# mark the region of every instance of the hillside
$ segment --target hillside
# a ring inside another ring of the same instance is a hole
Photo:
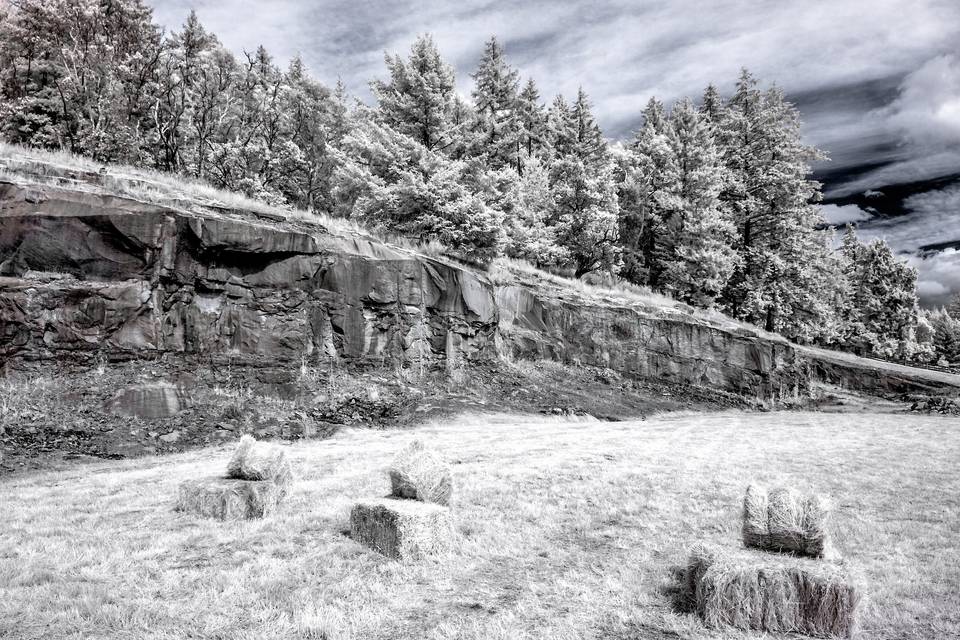
[[[917,394],[956,395],[960,377],[792,345],[779,336],[651,294],[591,287],[501,260],[486,271],[381,240],[346,221],[275,208],[161,174],[95,164],[69,155],[0,148],[0,362],[11,386],[4,422],[28,422],[36,431],[7,446],[49,451],[64,448],[97,455],[122,456],[208,442],[215,431],[225,436],[263,413],[277,423],[266,435],[291,437],[369,418],[376,424],[393,424],[433,410],[454,410],[462,406],[587,413],[625,417],[660,409],[805,404],[840,389],[882,396]],[[154,444],[126,448],[109,415],[133,416],[148,421],[136,432]],[[100,431],[50,423],[78,416],[94,425],[106,420],[111,446],[99,447]]]

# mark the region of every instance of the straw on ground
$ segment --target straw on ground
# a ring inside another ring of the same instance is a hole
[[[302,441],[284,448],[301,475],[280,511],[268,519],[225,523],[172,513],[171,502],[180,478],[222,474],[233,447],[221,447],[160,458],[105,462],[0,481],[0,586],[0,638],[186,638],[462,639],[757,638],[756,633],[707,629],[698,616],[674,611],[665,590],[674,567],[697,541],[739,547],[743,490],[747,478],[769,486],[806,484],[836,498],[837,543],[847,560],[862,571],[870,590],[861,621],[863,638],[885,640],[960,637],[955,585],[960,584],[960,473],[960,431],[950,418],[895,415],[845,415],[842,430],[831,413],[726,414],[653,417],[644,422],[578,423],[516,417],[463,419],[415,429],[415,435],[456,461],[456,546],[444,557],[402,564],[369,551],[345,535],[352,506],[359,500],[390,492],[385,469],[398,449],[411,440],[411,431],[346,430],[325,441]]]

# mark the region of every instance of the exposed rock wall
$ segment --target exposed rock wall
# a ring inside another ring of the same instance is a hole
[[[681,312],[660,309],[648,311],[638,307],[571,302],[541,296],[528,288],[508,286],[497,288],[497,301],[501,316],[501,345],[514,355],[569,360],[612,369],[641,377],[715,388],[768,400],[797,398],[806,393],[808,382],[807,364],[789,343],[710,324]]]
[[[27,187],[0,182],[0,358],[47,359],[94,352],[113,357],[125,355],[196,354],[229,357],[252,363],[295,362],[304,358],[469,359],[492,356],[497,317],[491,287],[469,271],[381,244],[359,235],[339,235],[293,223],[261,220],[235,212],[194,212],[140,203],[129,199],[52,187]]]
[[[549,358],[604,367],[641,377],[709,387],[768,400],[804,397],[813,379],[868,391],[957,390],[960,378],[902,367],[896,370],[865,360],[797,347],[778,337],[676,306],[598,300],[559,288],[509,282],[496,285],[473,270],[384,244],[360,233],[327,228],[319,224],[189,203],[163,207],[86,188],[0,182],[0,365],[15,366],[29,361],[200,357],[242,364],[290,368],[304,360],[364,360],[391,366],[406,362],[443,362],[452,367],[505,355]]]

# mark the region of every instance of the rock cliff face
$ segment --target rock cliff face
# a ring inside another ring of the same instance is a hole
[[[304,361],[338,360],[394,366],[417,362],[459,367],[505,355],[559,360],[609,368],[636,376],[709,387],[768,400],[803,397],[815,379],[869,391],[955,390],[960,384],[956,377],[904,368],[894,375],[881,365],[796,347],[783,339],[677,305],[663,306],[637,300],[606,300],[521,277],[496,283],[472,269],[384,244],[360,233],[306,221],[184,201],[162,205],[114,195],[86,180],[67,177],[52,185],[26,179],[0,181],[0,364],[9,369],[50,361],[88,363],[103,359],[213,359],[244,365],[292,368]]]
[[[358,235],[339,235],[295,222],[259,220],[241,212],[205,210],[199,212],[152,205],[125,198],[48,186],[29,187],[0,182],[0,357],[26,359],[155,357],[165,354],[200,354],[253,364],[290,363],[309,358],[371,358],[395,361],[438,358],[467,360],[492,356],[497,317],[492,288],[471,272],[387,246]]]

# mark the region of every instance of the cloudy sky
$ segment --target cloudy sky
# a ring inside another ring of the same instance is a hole
[[[651,95],[669,101],[683,95],[698,95],[709,81],[729,90],[744,65],[765,81],[779,83],[802,110],[807,140],[826,150],[833,160],[816,167],[830,204],[825,211],[833,221],[858,221],[862,237],[884,236],[919,267],[924,300],[936,303],[960,285],[960,155],[960,0],[656,0],[554,1],[476,0],[403,2],[375,0],[151,0],[157,21],[176,30],[191,9],[236,53],[263,44],[282,62],[299,53],[316,76],[332,84],[339,76],[357,97],[368,98],[367,81],[384,73],[383,52],[406,52],[417,34],[431,32],[447,60],[457,69],[460,91],[469,94],[469,76],[489,35],[498,35],[512,64],[536,80],[545,99],[557,93],[573,94],[581,84],[593,99],[599,122],[610,137],[625,137],[636,125],[639,111]]]

